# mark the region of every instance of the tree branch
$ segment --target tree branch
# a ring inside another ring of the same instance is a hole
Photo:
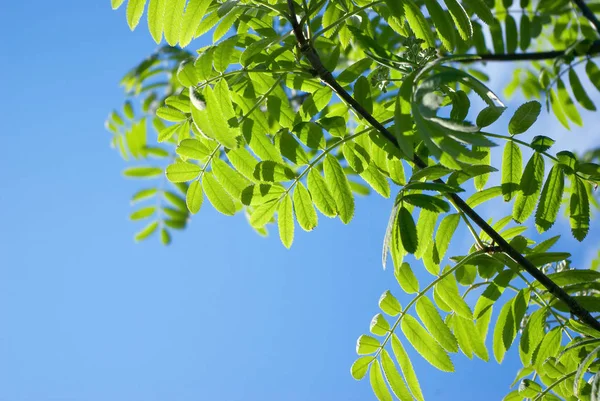
[[[566,54],[566,50],[554,50],[556,51],[551,51],[527,53],[501,54],[478,54],[479,59],[471,59],[459,60],[456,62],[463,63],[486,62],[520,61],[543,60],[553,59],[561,57]],[[574,53],[575,56],[590,56],[600,54],[600,40],[595,40],[585,52],[579,53]]]
[[[501,251],[511,258],[548,290],[552,294],[567,305],[572,313],[591,327],[600,330],[600,323],[584,308],[574,299],[513,247],[480,216],[457,194],[452,193],[447,195],[463,213],[464,213],[478,226],[486,233]],[[392,133],[352,97],[336,80],[331,73],[323,65],[317,52],[304,35],[302,28],[299,24],[295,10],[294,0],[287,0],[288,7],[290,12],[290,20],[299,48],[323,82],[331,88],[337,95],[351,106],[356,112],[399,149],[398,141]],[[424,168],[428,165],[415,154],[412,161],[417,168]],[[442,179],[434,182],[443,183]]]
[[[585,4],[584,0],[573,0],[573,1],[578,7],[581,11],[584,17],[588,19],[594,26],[599,33],[600,33],[600,22],[598,19],[589,7]]]

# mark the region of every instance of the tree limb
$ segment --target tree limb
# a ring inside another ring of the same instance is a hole
[[[585,4],[584,0],[573,0],[573,1],[578,7],[581,11],[584,17],[588,19],[594,26],[599,33],[600,33],[600,22],[598,19],[589,7]]]
[[[545,60],[559,58],[566,54],[567,50],[554,50],[556,51],[551,51],[527,53],[501,54],[478,54],[479,59],[473,59],[459,60],[456,62],[463,63],[486,62],[520,61]],[[581,53],[574,52],[574,56],[590,56],[600,54],[600,40],[595,40],[585,52]]]
[[[511,258],[546,288],[552,294],[567,305],[572,313],[591,327],[600,330],[600,323],[584,308],[580,304],[514,248],[460,197],[453,193],[447,195],[456,205],[465,214],[486,233],[501,251]],[[398,142],[394,135],[382,124],[353,98],[336,80],[331,73],[323,65],[317,52],[304,35],[302,28],[299,24],[295,10],[294,0],[287,0],[290,15],[289,19],[300,50],[309,62],[321,80],[333,90],[337,95],[351,106],[356,112],[399,149]],[[412,161],[417,168],[424,168],[428,165],[415,154]],[[434,182],[443,183],[442,179]]]

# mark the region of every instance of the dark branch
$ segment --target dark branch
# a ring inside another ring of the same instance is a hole
[[[560,58],[564,56],[567,50],[557,50],[555,51],[551,51],[528,53],[500,54],[479,54],[477,59],[471,59],[459,60],[458,62],[463,63],[484,62],[521,61],[544,60]],[[580,56],[590,56],[600,54],[600,40],[595,40],[590,46],[585,53],[573,53],[573,56],[579,57]]]
[[[513,247],[480,216],[460,197],[454,193],[448,195],[457,207],[485,232],[501,251],[511,258],[546,288],[553,295],[565,303],[573,314],[581,319],[581,321],[600,331],[600,323],[584,308],[574,299]],[[323,65],[316,51],[304,35],[302,28],[299,24],[295,10],[294,0],[287,0],[288,7],[290,12],[290,21],[300,49],[323,82],[331,88],[335,93],[352,107],[356,112],[399,149],[398,141],[392,133],[357,102],[336,80],[331,73]],[[421,159],[415,155],[412,161],[417,168],[424,168],[428,165]],[[435,182],[443,183],[442,179]]]
[[[584,17],[588,19],[594,26],[599,33],[600,33],[600,22],[591,9],[585,4],[584,0],[573,0],[573,1],[578,7],[581,11]]]

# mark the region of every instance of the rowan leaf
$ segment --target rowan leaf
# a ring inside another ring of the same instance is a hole
[[[325,157],[324,165],[325,181],[332,194],[338,212],[341,220],[344,224],[348,224],[354,215],[354,197],[353,197],[349,182],[341,166],[336,158],[329,154]]]
[[[401,322],[401,328],[403,333],[407,339],[419,354],[433,366],[440,370],[448,372],[454,372],[454,367],[447,353],[434,339],[418,322],[417,320],[410,315],[405,315]]]

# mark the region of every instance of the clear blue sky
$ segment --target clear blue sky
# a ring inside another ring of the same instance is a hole
[[[31,2],[7,2],[1,6],[3,47],[1,108],[2,134],[0,213],[0,401],[29,401],[290,400],[374,400],[368,382],[354,382],[349,373],[357,336],[366,333],[380,294],[389,288],[406,303],[390,271],[383,272],[380,265],[381,244],[391,202],[374,197],[359,199],[356,218],[349,227],[320,216],[320,226],[312,234],[298,233],[292,250],[285,251],[274,234],[266,240],[254,234],[242,217],[226,218],[206,206],[183,234],[175,235],[172,247],[161,247],[156,239],[135,245],[131,236],[138,227],[128,222],[129,198],[136,184],[120,177],[125,164],[108,145],[110,136],[102,126],[108,112],[123,101],[118,82],[124,72],[156,48],[145,28],[130,33],[123,12],[111,12],[108,0],[55,2],[38,0]],[[464,401],[501,398],[511,381],[518,363],[514,351],[502,366],[454,357],[457,374],[438,373],[412,352],[414,362],[428,400],[460,399]]]

